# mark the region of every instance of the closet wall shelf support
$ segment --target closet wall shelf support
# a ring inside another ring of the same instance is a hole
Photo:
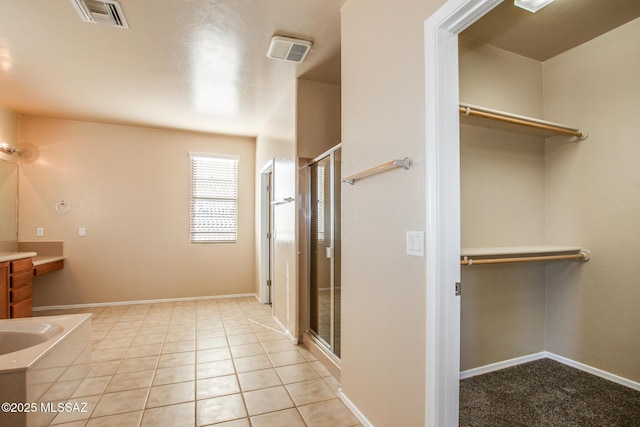
[[[468,104],[460,103],[459,108],[460,115],[469,116],[498,121],[505,123],[522,126],[549,132],[552,134],[570,136],[576,137],[576,141],[581,141],[588,138],[588,133],[577,128],[542,120],[500,111]]]
[[[579,252],[570,254],[542,255],[518,256],[487,258],[472,258],[469,256],[463,256],[460,265],[502,264],[507,263],[534,262],[552,261],[571,260],[576,260],[585,262],[589,261],[591,255],[589,251],[585,249],[580,249]]]
[[[355,174],[344,178],[343,177],[342,181],[353,185],[356,181],[388,170],[397,168],[401,167],[405,169],[410,169],[411,161],[409,157],[405,157],[404,159],[397,159],[380,165]]]

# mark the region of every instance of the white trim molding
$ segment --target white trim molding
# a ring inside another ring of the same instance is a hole
[[[238,298],[253,297],[260,301],[256,293],[248,293],[246,294],[233,294],[217,296],[186,297],[162,299],[142,300],[121,301],[98,303],[76,304],[50,306],[32,307],[34,312],[40,311],[64,309],[72,309],[85,308],[102,307],[128,305],[148,304],[174,302],[193,301],[206,300],[225,299]]]
[[[340,399],[355,416],[360,422],[364,427],[374,427],[373,425],[356,406],[344,393],[340,387],[337,394]]]
[[[283,332],[285,335],[293,344],[298,345],[299,341],[298,339],[294,337],[291,333],[282,323],[276,316],[272,316],[273,321],[274,321]]]
[[[458,34],[503,0],[449,0],[429,18],[425,22],[425,72],[427,187],[426,278],[426,355],[425,426],[430,427],[444,427],[457,426],[459,417],[460,310],[460,297],[455,294],[456,283],[460,281],[460,182],[458,63]]]
[[[515,366],[537,360],[547,358],[556,361],[565,365],[582,371],[638,391],[640,391],[640,383],[628,379],[576,361],[545,351],[520,357],[498,362],[467,370],[460,372],[460,378],[461,380]]]

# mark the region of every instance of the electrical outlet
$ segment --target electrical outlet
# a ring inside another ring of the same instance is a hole
[[[86,236],[86,231],[85,227],[79,227],[78,235],[82,237]]]
[[[42,227],[37,227],[36,230],[36,234],[39,238],[40,237],[44,236],[44,228]]]

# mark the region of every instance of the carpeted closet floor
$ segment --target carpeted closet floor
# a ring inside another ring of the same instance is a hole
[[[549,359],[540,360],[462,380],[460,394],[460,427],[592,427],[631,427],[640,426],[640,392],[570,367]]]

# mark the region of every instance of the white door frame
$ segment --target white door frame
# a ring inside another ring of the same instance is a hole
[[[456,295],[455,288],[460,279],[460,172],[459,121],[458,34],[503,0],[449,0],[425,22],[426,142],[427,169],[426,298],[426,386],[425,423],[427,427],[458,427],[460,357],[460,297]]]
[[[273,272],[273,249],[272,245],[273,239],[267,238],[267,233],[270,228],[270,223],[273,213],[271,204],[273,191],[273,187],[270,192],[266,190],[269,183],[269,174],[271,174],[271,180],[273,183],[274,163],[274,159],[270,159],[260,170],[260,225],[259,234],[260,238],[259,267],[259,299],[261,303],[266,304],[270,302],[270,288],[267,283],[269,279],[269,271]]]

